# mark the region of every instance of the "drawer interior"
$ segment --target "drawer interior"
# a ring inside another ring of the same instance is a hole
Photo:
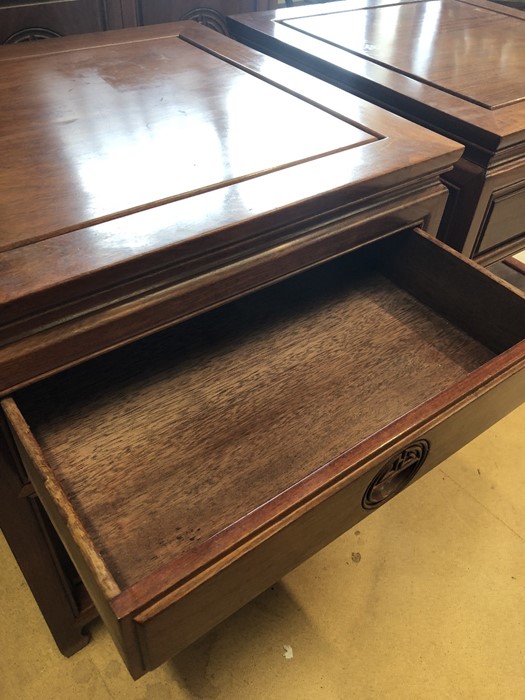
[[[329,262],[18,392],[14,398],[74,509],[121,590],[152,574],[163,562],[176,559],[275,498],[338,455],[456,383],[525,336],[525,301],[473,266],[439,248],[435,243],[413,232],[403,232],[389,239]],[[489,329],[497,325],[497,343]],[[437,281],[446,272],[441,291]],[[448,265],[436,264],[445,256]]]

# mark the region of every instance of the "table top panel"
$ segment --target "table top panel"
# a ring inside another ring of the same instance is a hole
[[[322,199],[334,190],[351,202],[445,168],[458,157],[459,147],[368,103],[232,41],[193,22],[50,40],[0,53],[2,71],[0,137],[4,157],[0,166],[0,266],[3,282],[0,301],[8,305],[81,277],[184,244],[200,254],[225,243],[226,231],[276,210],[286,212],[303,201],[318,200],[322,212]],[[213,240],[201,243],[213,231]]]
[[[489,109],[496,109],[525,100],[525,82],[523,78],[523,63],[525,56],[525,22],[518,22],[513,18],[487,9],[460,2],[444,2],[440,0],[428,0],[423,2],[409,2],[352,10],[286,20],[284,24],[436,87],[441,90]]]
[[[182,40],[177,35],[159,40],[100,47],[36,57],[11,63],[0,88],[0,103],[5,106],[0,114],[0,140],[4,157],[0,172],[2,215],[0,222],[0,250],[9,249],[155,204],[175,200],[313,158],[375,140],[373,136]],[[272,129],[271,137],[259,138],[282,115],[302,129]]]
[[[392,2],[388,0],[342,0],[326,4],[316,4],[259,13],[248,13],[229,18],[229,29],[236,39],[362,96],[452,137],[485,153],[495,153],[507,148],[525,151],[525,82],[522,75],[525,62],[525,13],[485,0],[434,0]]]

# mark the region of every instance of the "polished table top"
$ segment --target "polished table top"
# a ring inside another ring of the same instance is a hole
[[[0,52],[2,75],[0,129],[3,157],[0,169],[0,270],[0,391],[175,321],[182,312],[168,305],[160,312],[159,292],[279,244],[286,226],[321,214],[329,219],[340,206],[359,208],[372,197],[385,198],[389,192],[448,169],[461,153],[461,147],[352,96],[242,46],[193,22],[52,40]],[[256,283],[247,278],[231,295],[240,293]],[[220,301],[216,295],[199,302],[204,308]],[[286,128],[281,124],[282,115],[301,128]],[[146,309],[148,298],[158,312]]]
[[[66,59],[63,51],[7,64],[7,78],[0,86],[0,101],[9,108],[2,111],[2,130],[10,160],[1,177],[2,217],[0,224],[0,250],[8,250],[73,231],[80,226],[96,225],[164,202],[187,199],[201,192],[221,189],[226,184],[307,160],[376,140],[374,136],[269,84],[172,35],[153,42],[100,46],[69,52]],[[254,138],[254,134],[263,132],[276,114],[286,114],[291,123],[303,123],[311,135],[306,141],[301,130],[272,129],[272,138]],[[135,236],[129,247],[151,246],[155,241]],[[224,205],[222,198],[214,198],[214,213]],[[105,246],[104,239],[96,241],[102,256]],[[106,246],[113,250],[120,242],[111,240]]]
[[[523,76],[525,61],[525,14],[485,0],[422,0],[417,2],[377,0],[348,0],[261,13],[250,13],[230,18],[230,31],[236,39],[306,71],[442,134],[458,140],[465,146],[465,154],[452,171],[442,177],[451,192],[438,234],[439,238],[459,251],[485,265],[511,255],[525,246],[525,84]]]
[[[234,37],[250,37],[250,43],[280,56],[283,46],[310,71],[321,74],[321,63],[329,64],[341,83],[358,92],[366,82],[378,87],[377,98],[388,104],[394,93],[397,97],[396,105],[399,110],[416,114],[463,140],[493,151],[525,142],[525,81],[522,74],[525,61],[525,14],[484,0],[425,0],[418,2],[392,2],[385,0],[368,0],[364,2],[348,1],[241,15],[230,21]],[[414,102],[420,106],[414,113]]]

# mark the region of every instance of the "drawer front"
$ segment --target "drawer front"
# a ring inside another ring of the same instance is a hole
[[[222,562],[212,567],[198,579],[180,587],[156,604],[142,611],[134,620],[146,670],[151,670],[190,644],[277,581],[294,568],[360,521],[371,512],[370,497],[375,496],[375,507],[380,507],[406,486],[435,467],[511,410],[521,404],[525,393],[525,368],[504,380],[473,402],[440,421],[426,432],[410,436],[402,446],[394,446],[389,450],[390,456],[382,456],[360,467],[345,481],[338,483],[307,504],[300,506],[271,529]],[[394,477],[383,493],[383,499],[377,502],[379,476],[385,476],[385,467],[390,473],[403,461],[410,474],[406,480]]]

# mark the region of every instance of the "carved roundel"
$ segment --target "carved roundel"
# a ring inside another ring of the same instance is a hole
[[[4,44],[14,44],[51,38],[61,37],[61,35],[51,30],[43,28],[29,28],[27,29],[21,30],[13,34],[5,40]]]
[[[210,8],[200,7],[192,10],[181,17],[181,20],[193,20],[218,32],[227,36],[229,36],[226,23],[225,17],[219,12]]]
[[[404,449],[389,460],[376,475],[368,487],[363,497],[362,504],[364,508],[369,509],[375,508],[390,499],[406,487],[420,469],[427,457],[430,447],[429,441],[419,440]]]

